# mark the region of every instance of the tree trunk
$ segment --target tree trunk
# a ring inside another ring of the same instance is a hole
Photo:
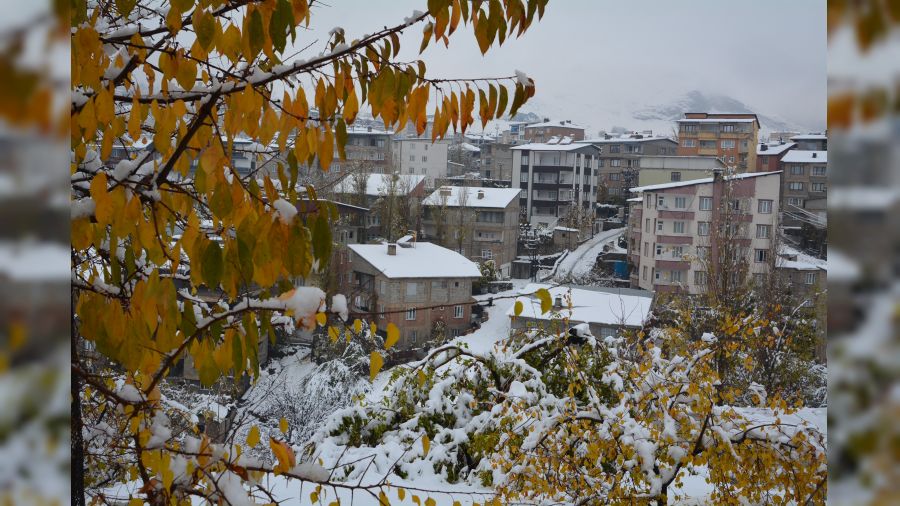
[[[70,388],[71,402],[71,504],[75,506],[84,506],[85,502],[84,473],[84,461],[83,424],[80,400],[81,378],[76,374],[71,374],[71,384]],[[72,366],[79,365],[78,354],[78,343],[76,325],[73,311],[71,334],[71,346],[70,355]]]

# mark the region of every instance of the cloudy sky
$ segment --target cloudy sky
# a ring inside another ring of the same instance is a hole
[[[639,128],[630,113],[673,102],[691,90],[731,97],[745,103],[755,111],[812,130],[824,129],[826,106],[826,59],[825,2],[820,0],[756,0],[748,2],[643,0],[550,0],[545,17],[519,39],[511,40],[482,56],[468,27],[452,36],[450,49],[432,44],[423,55],[432,77],[472,77],[510,75],[518,68],[536,80],[538,94],[524,109],[556,118],[572,120],[595,129],[615,126]],[[313,12],[313,28],[303,39],[327,39],[327,32],[336,25],[345,28],[348,40],[398,22],[415,9],[425,10],[426,0],[329,0]],[[406,46],[399,57],[415,59],[421,35],[417,26],[401,37]]]

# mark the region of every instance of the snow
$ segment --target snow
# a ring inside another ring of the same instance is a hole
[[[585,128],[570,122],[562,121],[551,121],[529,124],[524,127],[528,129],[537,128],[554,127],[567,128],[579,130],[585,130]]]
[[[316,313],[325,309],[325,293],[320,289],[316,287],[310,287],[302,286],[297,288],[281,296],[281,300],[285,308],[292,311],[295,320],[300,321],[302,320],[309,324]]]
[[[296,207],[285,199],[279,199],[272,203],[279,217],[285,224],[290,224],[298,212]]]
[[[61,244],[27,240],[22,242],[0,241],[0,279],[21,282],[67,282],[71,277],[71,254],[69,248]]]
[[[365,193],[368,196],[376,197],[380,196],[387,191],[391,183],[392,174],[369,174],[367,177]],[[417,187],[425,178],[425,176],[419,175],[409,175],[397,174],[398,180],[396,184],[398,192],[406,190],[411,191]],[[349,176],[341,181],[335,188],[335,193],[344,194],[348,194],[356,192],[353,176]]]
[[[557,311],[571,322],[634,326],[641,326],[650,313],[652,297],[648,296],[626,295],[618,292],[613,288],[598,291],[534,283],[526,286],[521,292],[531,294],[542,288],[547,289],[554,300],[558,297],[562,300],[563,308]],[[535,319],[549,320],[554,312],[542,313],[539,298],[532,296],[523,296],[516,300],[523,302],[523,310],[519,317]],[[511,317],[515,316],[513,307],[506,314]],[[570,300],[572,307],[568,307]]]
[[[450,191],[450,195],[446,196],[446,207],[458,207],[462,205],[472,208],[492,208],[503,209],[520,196],[520,190],[512,188],[455,187],[451,186],[445,186],[436,190],[423,201],[423,205],[439,206],[444,204],[441,192]],[[478,198],[479,194],[483,194],[483,198]],[[462,194],[466,197],[461,199]],[[461,205],[460,200],[464,201]]]
[[[804,134],[791,137],[791,141],[808,140],[827,140],[827,135],[820,133],[818,134]]]
[[[71,220],[76,220],[81,218],[90,217],[95,212],[95,203],[93,199],[88,197],[71,202]]]
[[[346,296],[342,294],[335,294],[332,298],[331,310],[339,315],[342,320],[345,321],[347,320],[349,315],[347,303]]]
[[[449,249],[430,243],[419,242],[410,247],[396,246],[396,255],[389,255],[386,243],[372,245],[354,244],[347,245],[354,253],[378,270],[389,279],[412,278],[478,278],[482,275],[477,265],[463,256]]]
[[[758,156],[765,156],[778,155],[796,146],[796,143],[790,142],[785,143],[775,143],[761,144],[757,146],[756,152]],[[766,150],[761,150],[762,146],[766,146]]]
[[[531,82],[525,72],[519,70],[515,70],[515,75],[518,83],[524,86],[530,86]]]
[[[564,259],[559,264],[556,274],[556,279],[562,279],[570,276],[579,277],[587,274],[593,269],[597,256],[602,252],[605,245],[611,242],[615,242],[625,231],[625,228],[618,228],[600,232],[590,239],[581,244]]]
[[[748,118],[726,118],[686,118],[677,120],[677,122],[682,123],[749,123],[756,122],[756,119]]]
[[[781,161],[784,163],[814,163],[827,164],[827,151],[810,151],[798,150],[794,149],[785,154]]]
[[[713,182],[713,177],[686,181],[665,183],[631,188],[630,191],[634,193],[689,186],[701,184],[709,184]],[[748,173],[738,174],[724,177],[726,181],[738,180],[779,174],[783,171],[774,171],[770,172]]]
[[[573,142],[584,144],[611,144],[634,143],[640,143],[652,141],[669,140],[673,140],[668,137],[662,136],[644,136],[641,138],[635,138],[628,135],[621,136],[615,136],[608,139],[604,137],[587,139],[575,141]]]
[[[830,248],[828,253],[827,268],[827,274],[829,282],[853,282],[858,280],[861,275],[861,268],[854,260],[835,248]]]
[[[853,211],[876,210],[886,211],[900,200],[900,192],[897,188],[868,186],[852,186],[829,189],[828,205],[831,210],[849,210]]]
[[[460,146],[462,150],[470,152],[477,153],[481,151],[480,148],[470,143],[465,142],[460,144]]]
[[[572,151],[586,148],[593,145],[580,143],[562,144],[536,143],[530,143],[521,145],[510,147],[511,150],[549,151]]]
[[[783,244],[780,249],[779,256],[777,260],[777,267],[798,270],[825,270],[827,266],[827,261],[802,252]]]
[[[121,387],[118,389],[117,394],[121,399],[131,403],[135,403],[143,401],[143,397],[138,389],[132,384],[127,383],[123,383]]]

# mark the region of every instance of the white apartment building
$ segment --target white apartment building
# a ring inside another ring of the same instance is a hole
[[[629,226],[629,261],[632,265],[631,278],[632,287],[661,292],[704,293],[712,269],[716,270],[720,264],[719,249],[723,247],[714,240],[717,230],[728,230],[736,251],[746,263],[748,276],[762,276],[768,274],[774,262],[773,239],[776,233],[782,172],[752,173],[723,177],[720,170],[710,178],[637,187],[630,190],[640,196],[629,201],[632,205]]]
[[[436,140],[433,144],[430,138],[416,137],[395,138],[392,144],[394,162],[394,166],[401,174],[425,176],[426,188],[431,189],[435,188],[435,180],[446,177],[448,164],[448,150],[451,144],[450,139]]]

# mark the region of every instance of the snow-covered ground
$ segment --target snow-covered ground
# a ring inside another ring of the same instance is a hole
[[[556,280],[561,280],[570,276],[577,278],[586,275],[593,269],[597,256],[602,252],[605,245],[618,239],[624,232],[626,228],[619,228],[601,232],[583,243],[569,254],[559,265],[555,277]]]

